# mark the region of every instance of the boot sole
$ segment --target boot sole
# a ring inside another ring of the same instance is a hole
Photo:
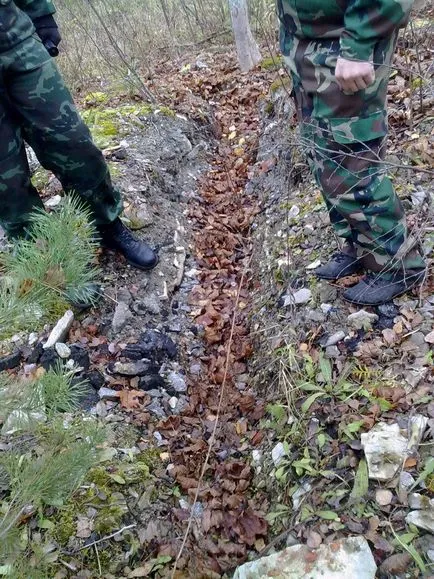
[[[373,302],[374,301],[369,302],[363,299],[359,300],[346,297],[345,292],[342,296],[345,301],[352,303],[356,305],[369,306],[378,306],[389,302],[398,297],[405,294],[416,286],[421,284],[423,281],[425,276],[425,272],[422,274],[410,276],[416,278],[406,288],[401,291],[397,293],[386,301],[385,300]]]
[[[150,266],[146,267],[138,264],[133,261],[126,258],[125,255],[116,248],[113,248],[107,245],[102,245],[103,249],[111,251],[111,252],[123,255],[128,264],[137,269],[139,269],[143,271],[150,271],[153,269],[159,264],[160,260],[159,256],[156,253],[156,260],[154,264]]]
[[[160,260],[158,256],[154,264],[151,266],[146,267],[138,264],[130,260],[126,259],[127,263],[133,267],[140,270],[145,271],[150,271],[156,267],[159,264]]]

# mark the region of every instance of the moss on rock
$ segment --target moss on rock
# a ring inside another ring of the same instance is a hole
[[[38,168],[32,176],[31,179],[32,184],[38,191],[42,191],[49,183],[50,176],[50,172],[42,167],[38,167]]]

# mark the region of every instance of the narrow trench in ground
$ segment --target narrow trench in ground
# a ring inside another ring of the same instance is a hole
[[[226,79],[228,87],[212,95],[217,103],[216,112],[223,130],[216,147],[211,167],[201,183],[199,200],[189,203],[188,216],[193,229],[193,250],[198,282],[189,295],[189,305],[193,307],[194,323],[203,328],[203,339],[206,345],[199,375],[189,376],[189,411],[159,424],[159,431],[168,438],[171,460],[170,473],[190,499],[190,514],[180,513],[182,536],[176,544],[176,569],[189,569],[190,576],[204,576],[207,572],[221,573],[234,568],[245,559],[250,548],[261,546],[268,532],[261,495],[252,493],[250,487],[252,477],[250,454],[254,445],[260,442],[263,434],[254,428],[264,413],[264,405],[249,388],[248,359],[252,352],[248,319],[251,251],[250,227],[257,212],[256,199],[245,192],[249,168],[255,161],[260,120],[257,99],[261,92],[258,86],[263,76],[260,72],[257,79],[245,76],[235,86],[235,77]]]

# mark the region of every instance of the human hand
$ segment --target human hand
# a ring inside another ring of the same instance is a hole
[[[57,56],[59,52],[57,48],[61,40],[61,38],[55,19],[51,14],[37,18],[35,18],[33,22],[37,33],[41,39],[42,42],[52,57],[53,56]]]
[[[375,82],[375,72],[373,64],[370,62],[363,62],[348,60],[339,56],[337,62],[335,72],[336,80],[343,91],[353,93],[366,88]]]

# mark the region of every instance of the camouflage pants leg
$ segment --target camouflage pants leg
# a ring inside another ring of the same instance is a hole
[[[294,81],[294,89],[299,119],[301,123],[301,139],[310,159],[312,170],[329,210],[331,221],[337,234],[354,245],[357,255],[368,270],[389,273],[403,269],[416,269],[424,267],[424,262],[417,249],[409,244],[404,210],[384,169],[385,140],[387,135],[387,119],[386,106],[387,84],[396,39],[390,38],[378,43],[374,56],[376,82],[365,90],[349,95],[342,92],[333,76],[339,51],[339,40],[312,41],[295,39],[286,62]]]
[[[0,53],[0,125],[1,129],[0,152],[0,222],[9,235],[19,235],[28,222],[29,212],[43,205],[30,181],[29,169],[25,153],[23,140],[31,145],[43,167],[53,172],[60,180],[65,192],[76,192],[90,208],[97,224],[111,223],[121,212],[122,204],[119,192],[112,185],[107,165],[100,151],[93,143],[88,129],[81,119],[60,74],[39,39],[33,36],[10,51]]]

